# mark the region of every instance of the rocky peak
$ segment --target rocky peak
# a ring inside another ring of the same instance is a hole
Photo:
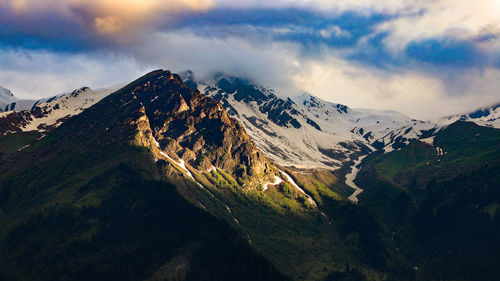
[[[77,89],[72,92],[71,95],[71,96],[75,97],[84,92],[86,92],[92,90],[88,87],[84,87]]]
[[[299,128],[302,126],[297,118],[300,114],[295,107],[295,103],[290,99],[283,99],[277,96],[273,90],[269,88],[257,85],[247,79],[227,75],[219,73],[208,80],[199,82],[200,88],[205,94],[221,102],[231,115],[237,117],[241,118],[240,114],[231,104],[235,102],[251,105],[256,110],[266,115],[274,123],[282,127],[293,128]]]
[[[131,102],[137,103],[143,116],[137,122],[142,145],[154,143],[163,152],[173,159],[181,159],[200,172],[206,172],[215,167],[233,174],[239,166],[245,166],[245,174],[241,176],[255,179],[259,182],[272,173],[273,167],[257,148],[238,121],[230,117],[223,107],[221,103],[185,85],[179,75],[167,71],[159,70],[147,75],[137,83],[127,86],[124,95],[130,95]]]
[[[349,108],[345,105],[327,102],[324,101],[308,93],[303,94],[292,98],[298,103],[305,108],[309,110],[321,110],[325,112],[325,114],[329,115],[329,109],[337,112],[340,114],[349,113]]]

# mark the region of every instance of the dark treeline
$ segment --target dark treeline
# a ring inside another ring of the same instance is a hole
[[[133,169],[121,164],[114,171],[93,180],[79,192],[101,189],[113,183],[114,186],[107,197],[98,206],[80,207],[69,205],[51,207],[32,216],[25,222],[10,230],[1,243],[0,260],[0,280],[144,280],[152,277],[156,270],[175,256],[188,251],[193,251],[186,280],[288,280],[265,259],[257,253],[232,229],[226,224],[216,219],[190,204],[177,193],[173,185],[163,182],[142,180]]]

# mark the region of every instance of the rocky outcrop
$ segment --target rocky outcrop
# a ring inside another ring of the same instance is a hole
[[[181,159],[200,172],[207,172],[215,167],[233,174],[237,173],[239,178],[245,178],[250,182],[261,184],[273,176],[276,170],[257,148],[239,122],[228,115],[221,103],[185,85],[179,76],[168,71],[154,71],[138,81],[129,85],[115,94],[130,98],[130,102],[140,104],[141,117],[135,121],[138,129],[138,134],[135,138],[136,143],[143,146],[151,147],[155,155],[156,146],[163,152],[176,161]]]

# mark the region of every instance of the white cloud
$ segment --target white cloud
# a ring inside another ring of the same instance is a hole
[[[309,62],[300,73],[295,76],[294,80],[298,87],[329,101],[340,103],[356,108],[370,108],[399,111],[412,117],[424,120],[429,120],[453,114],[467,112],[480,107],[500,102],[500,73],[499,69],[473,70],[452,74],[453,78],[402,69],[395,69],[388,71],[363,67],[349,62],[334,58],[323,61]],[[457,85],[450,87],[446,79],[455,79]]]
[[[324,39],[337,38],[346,37],[350,37],[351,35],[349,31],[341,29],[339,26],[334,25],[327,28],[321,29],[319,32],[320,36],[324,38]]]
[[[239,38],[229,37],[224,39],[200,37],[188,32],[179,32],[150,34],[147,40],[135,46],[126,46],[119,52],[127,55],[119,56],[107,53],[80,55],[58,54],[35,51],[4,51],[0,53],[0,64],[6,66],[0,70],[0,85],[10,88],[14,93],[22,97],[44,97],[75,89],[82,86],[89,86],[93,88],[128,82],[153,69],[160,68],[171,69],[176,72],[191,69],[200,77],[216,71],[222,71],[255,79],[259,83],[277,88],[280,95],[295,95],[302,91],[306,91],[329,101],[345,104],[351,107],[358,107],[396,110],[418,119],[431,119],[451,114],[464,112],[500,101],[500,71],[496,69],[474,70],[452,73],[435,74],[401,69],[382,70],[359,65],[339,58],[338,54],[329,51],[321,60],[302,58],[299,47],[289,43],[263,42],[253,42]]]
[[[91,54],[85,55],[74,55],[58,54],[36,51],[3,50],[0,54],[0,74],[0,85],[11,90],[18,98],[33,99],[51,96],[76,89],[85,86],[96,88],[130,82],[151,69],[141,67],[132,59],[124,56]]]
[[[254,79],[266,84],[285,89],[290,89],[289,78],[296,69],[293,65],[298,58],[299,47],[290,43],[280,43],[268,41],[264,42],[257,40],[253,41],[238,37],[218,38],[209,38],[195,35],[187,30],[181,30],[176,32],[151,34],[146,41],[130,47],[124,51],[134,56],[137,60],[147,65],[155,65],[161,67],[167,67],[176,71],[191,69],[199,78],[217,71],[221,71]]]
[[[415,2],[427,2],[429,1],[401,0],[380,0],[376,1],[370,0],[301,0],[276,0],[272,1],[264,0],[250,0],[244,1],[222,0],[215,0],[217,6],[239,7],[250,8],[275,8],[290,7],[301,8],[323,12],[341,12],[349,10],[353,10],[365,13],[379,12],[392,13],[398,11],[406,10],[412,7]]]
[[[454,38],[468,40],[477,36],[483,34],[489,30],[498,30],[500,27],[500,1],[496,0],[477,0],[473,1],[463,0],[439,0],[435,1],[428,1],[418,2],[414,7],[425,12],[410,16],[400,17],[377,26],[379,31],[389,33],[386,43],[388,47],[397,52],[401,51],[411,41],[443,36],[447,36]],[[496,41],[500,46],[500,41]]]

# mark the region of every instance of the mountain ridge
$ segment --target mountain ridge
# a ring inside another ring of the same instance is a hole
[[[481,126],[485,126],[500,129],[500,103],[497,103],[490,106],[481,107],[474,111],[468,113],[458,114],[441,118],[436,121],[437,122],[447,124],[447,125],[457,121],[468,121],[473,122]]]
[[[326,102],[309,94],[285,98],[278,97],[272,89],[256,85],[247,80],[222,74],[218,74],[205,81],[191,81],[195,77],[190,73],[186,77],[190,85],[195,86],[207,95],[221,101],[230,114],[242,122],[249,133],[263,151],[271,158],[279,163],[304,167],[315,166],[332,169],[336,169],[372,151],[379,149],[390,151],[407,143],[411,139],[415,139],[439,129],[438,125],[427,122],[414,120],[399,113],[390,111],[362,110],[354,110],[344,105]]]

